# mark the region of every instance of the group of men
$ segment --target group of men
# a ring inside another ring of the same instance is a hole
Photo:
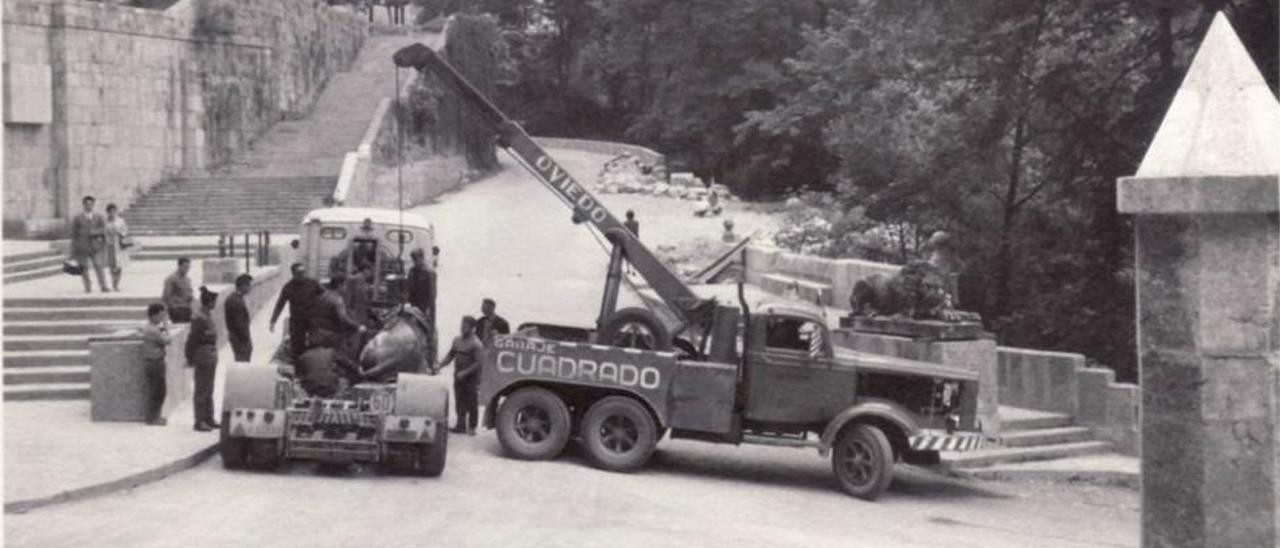
[[[354,275],[349,280],[339,267],[331,267],[330,278],[326,286],[308,276],[306,266],[295,262],[291,267],[292,277],[283,287],[270,318],[269,329],[272,333],[285,305],[289,305],[290,317],[288,327],[289,353],[296,360],[312,348],[329,349],[342,363],[354,363],[366,333],[377,328],[377,319],[370,313],[376,279],[372,262],[357,261]],[[429,320],[434,318],[436,286],[434,270],[428,267],[423,249],[415,249],[411,254],[413,265],[409,270],[406,282],[406,299],[409,304],[419,309]]]

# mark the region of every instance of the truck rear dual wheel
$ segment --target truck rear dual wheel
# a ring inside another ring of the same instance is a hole
[[[875,500],[885,491],[892,480],[894,457],[888,438],[880,428],[869,424],[855,424],[842,430],[834,445],[832,452],[832,462],[833,472],[842,489],[852,496],[867,500]]]
[[[582,422],[581,431],[582,442],[589,458],[598,467],[609,471],[628,472],[637,469],[645,464],[656,446],[659,432],[654,420],[646,408],[634,399],[622,396],[609,396],[598,401],[590,407]]]
[[[427,444],[420,447],[420,467],[421,475],[428,477],[439,477],[443,472],[446,464],[448,444],[448,429],[445,422],[437,422],[436,427],[435,443]]]
[[[496,427],[499,439],[504,449],[510,456],[524,460],[544,460],[554,458],[562,452],[568,440],[571,426],[569,411],[565,403],[555,394],[543,388],[531,387],[517,390],[505,398],[498,412]]]

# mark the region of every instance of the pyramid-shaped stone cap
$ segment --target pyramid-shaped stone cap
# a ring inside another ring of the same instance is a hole
[[[1280,193],[1276,193],[1280,169],[1280,106],[1225,16],[1219,12],[1215,17],[1135,176],[1121,179],[1118,186],[1118,208],[1124,213],[1218,213],[1275,211],[1280,208]]]

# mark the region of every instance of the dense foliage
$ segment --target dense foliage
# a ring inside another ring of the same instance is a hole
[[[962,306],[982,313],[1003,344],[1078,351],[1117,368],[1123,378],[1133,379],[1133,297],[1129,226],[1114,210],[1114,179],[1133,173],[1214,13],[1225,12],[1274,88],[1277,71],[1277,0],[475,0],[421,0],[444,14],[461,9],[489,12],[498,19],[516,71],[511,83],[499,87],[502,101],[534,134],[626,140],[661,150],[674,160],[747,196],[778,196],[806,192],[815,208],[800,210],[779,242],[816,253],[902,260],[934,229],[950,230],[966,261],[960,299]]]

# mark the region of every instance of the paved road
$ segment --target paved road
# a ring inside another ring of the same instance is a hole
[[[271,545],[276,546],[493,546],[691,545],[706,546],[1134,546],[1139,541],[1135,493],[1097,488],[958,482],[918,472],[903,474],[878,503],[850,499],[833,489],[828,464],[812,451],[766,447],[735,447],[664,441],[650,466],[637,474],[613,474],[589,468],[572,447],[560,461],[531,463],[504,459],[492,431],[473,437],[453,437],[445,476],[434,480],[378,476],[367,469],[339,475],[319,473],[307,464],[292,464],[273,474],[223,471],[217,459],[189,472],[132,491],[6,517],[6,541],[12,546],[69,546],[92,545],[171,546]],[[514,168],[422,209],[436,221],[442,246],[442,321],[477,311],[481,296],[493,296],[512,324],[532,320],[588,324],[594,315],[607,257],[552,196]],[[593,175],[602,157],[580,153],[557,154],[581,180]],[[636,211],[643,218],[658,218],[657,211]],[[452,336],[457,328],[446,324],[443,335]]]

